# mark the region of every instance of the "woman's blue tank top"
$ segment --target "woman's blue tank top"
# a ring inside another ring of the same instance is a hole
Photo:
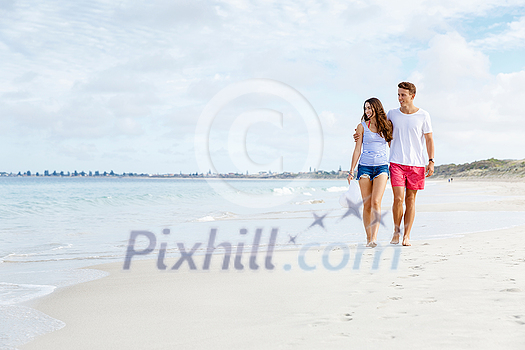
[[[375,166],[386,165],[388,164],[387,147],[387,143],[384,138],[377,133],[372,132],[368,127],[365,122],[361,122],[364,128],[363,142],[362,153],[359,162],[360,165],[367,166]]]

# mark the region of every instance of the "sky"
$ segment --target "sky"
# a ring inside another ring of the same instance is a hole
[[[363,113],[363,101],[374,96],[381,100],[386,110],[397,108],[397,83],[410,80],[418,87],[414,105],[430,112],[436,149],[436,164],[462,163],[491,158],[525,159],[525,1],[497,0],[432,1],[414,0],[384,1],[245,1],[241,0],[207,1],[150,0],[146,1],[28,1],[0,0],[0,172],[87,171],[159,173],[301,171],[310,167],[325,170],[349,169],[354,144],[351,136]]]

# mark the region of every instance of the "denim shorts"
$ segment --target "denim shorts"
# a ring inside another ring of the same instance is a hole
[[[357,180],[360,180],[362,175],[363,176],[367,177],[371,180],[375,179],[378,175],[385,173],[389,176],[389,165],[371,166],[358,165],[358,169]]]

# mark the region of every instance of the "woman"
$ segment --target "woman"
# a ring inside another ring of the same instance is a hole
[[[364,113],[356,131],[359,136],[354,149],[348,182],[354,178],[354,170],[359,160],[357,178],[359,184],[363,201],[363,221],[367,237],[367,246],[372,248],[377,246],[377,236],[381,215],[381,203],[389,175],[387,151],[387,142],[389,145],[392,138],[392,124],[387,118],[380,100],[376,98],[370,98],[364,102]]]

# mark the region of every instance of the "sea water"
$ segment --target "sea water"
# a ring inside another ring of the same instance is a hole
[[[20,304],[33,299],[51,293],[58,288],[103,277],[106,273],[85,267],[107,262],[124,261],[131,230],[150,231],[159,238],[165,228],[170,230],[169,242],[184,242],[188,249],[196,242],[204,242],[198,254],[204,253],[210,230],[217,229],[217,242],[243,243],[247,252],[257,229],[263,230],[261,246],[267,245],[271,229],[279,229],[275,249],[296,248],[308,243],[328,244],[332,242],[361,243],[366,240],[362,223],[356,215],[343,216],[347,210],[339,205],[339,197],[349,188],[346,179],[305,181],[240,179],[227,180],[228,186],[220,190],[216,185],[221,179],[210,180],[211,186],[205,179],[144,178],[122,177],[0,177],[0,348],[13,349],[37,335],[61,328],[64,323]],[[486,212],[460,212],[418,213],[412,233],[413,240],[447,237],[471,232],[491,230],[525,224],[522,212],[493,212],[488,207]],[[452,191],[446,182],[427,182],[427,188],[418,194],[418,204],[457,203],[473,201],[486,202],[501,198],[479,189]],[[378,236],[379,242],[387,243],[393,231],[391,214],[386,212]],[[392,190],[386,189],[382,205],[388,209],[392,202]],[[147,241],[137,242],[137,250],[146,247]],[[324,217],[322,225],[316,224],[315,215]],[[167,254],[177,255],[177,251],[169,248]]]

